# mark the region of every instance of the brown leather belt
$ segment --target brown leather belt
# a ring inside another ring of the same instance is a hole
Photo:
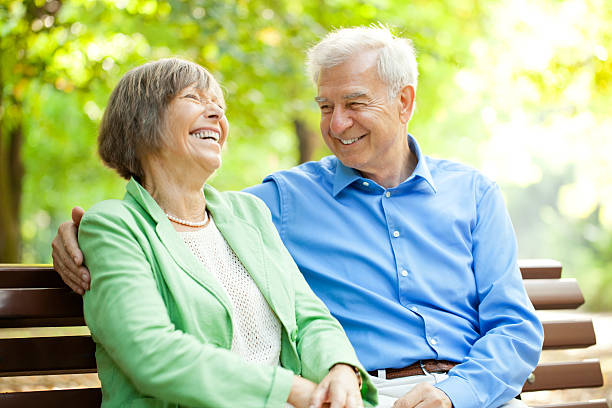
[[[445,360],[421,360],[403,368],[391,368],[385,369],[386,375],[386,379],[390,379],[414,376],[417,375],[424,375],[427,373],[445,373],[449,371],[459,363]],[[378,370],[368,371],[368,373],[373,376],[378,377]]]

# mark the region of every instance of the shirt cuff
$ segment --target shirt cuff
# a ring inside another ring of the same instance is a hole
[[[293,382],[294,373],[287,369],[278,366],[275,371],[271,389],[265,407],[277,407],[284,406],[289,396]]]
[[[468,381],[458,376],[449,376],[448,378],[434,385],[436,387],[443,391],[450,399],[453,405],[453,408],[480,408],[482,406],[477,395]]]

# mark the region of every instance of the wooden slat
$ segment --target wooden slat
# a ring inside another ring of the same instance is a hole
[[[59,276],[50,265],[31,265],[9,264],[0,264],[0,288],[63,288],[67,287],[63,282]]]
[[[52,288],[48,289],[44,289],[0,289],[0,319],[7,318],[32,318],[81,317],[83,313],[82,310],[82,297],[68,289]]]
[[[550,279],[531,279],[523,280],[524,286],[535,309],[541,310],[564,309],[575,309],[584,303],[584,298],[580,289],[575,279],[571,278],[548,280]]]
[[[55,327],[78,326],[85,326],[85,321],[83,317],[67,317],[65,318],[28,318],[8,319],[0,318],[0,328],[18,328],[41,327]]]
[[[544,329],[544,341],[543,348],[547,350],[556,349],[585,348],[596,344],[596,338],[593,324],[591,319],[584,319],[545,321],[542,322]]]
[[[575,388],[585,388],[598,387],[603,385],[603,378],[599,360],[594,359],[577,362],[566,362],[542,363],[538,365],[533,373],[533,382],[531,382],[531,376],[524,385],[523,392],[547,390],[551,390]]]
[[[517,261],[519,265],[523,279],[558,279],[561,277],[562,269],[561,263],[557,261],[548,259],[525,259]]]
[[[0,376],[41,375],[96,372],[95,345],[90,336],[66,336],[64,337],[45,337],[0,339]]]
[[[100,407],[102,398],[101,392],[100,388],[86,388],[82,389],[59,390],[45,391],[22,392],[6,393],[0,393],[0,406],[3,408],[38,408],[42,407],[49,408],[87,408]]]
[[[593,400],[586,402],[563,403],[557,404],[551,404],[534,406],[533,408],[609,408],[609,407],[605,399],[599,399],[597,400]]]

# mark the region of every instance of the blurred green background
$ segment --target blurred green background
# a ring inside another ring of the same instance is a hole
[[[221,189],[239,189],[258,182],[268,173],[329,154],[318,136],[318,111],[313,99],[315,91],[303,71],[304,51],[332,28],[381,22],[414,41],[418,53],[420,80],[417,95],[417,109],[409,128],[426,154],[460,160],[482,170],[502,186],[517,233],[521,258],[555,258],[564,263],[565,276],[577,276],[592,310],[612,310],[612,108],[612,3],[608,0],[329,0],[225,1],[193,0],[160,1],[152,0],[48,0],[22,1],[0,0],[0,262],[50,263],[50,243],[60,223],[68,219],[73,205],[88,207],[99,200],[122,197],[124,181],[102,165],[96,155],[96,130],[110,92],[122,74],[139,64],[162,57],[178,56],[193,60],[208,68],[224,86],[231,130],[222,168],[210,183]]]

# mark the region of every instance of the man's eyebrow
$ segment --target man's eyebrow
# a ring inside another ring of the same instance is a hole
[[[360,97],[365,96],[367,93],[363,91],[357,91],[359,92],[354,92],[343,96],[343,99],[352,99]]]
[[[357,98],[367,95],[367,92],[363,91],[359,91],[344,95],[343,98],[345,100]],[[314,98],[315,102],[320,103],[327,102],[330,100],[327,98],[318,96]]]

